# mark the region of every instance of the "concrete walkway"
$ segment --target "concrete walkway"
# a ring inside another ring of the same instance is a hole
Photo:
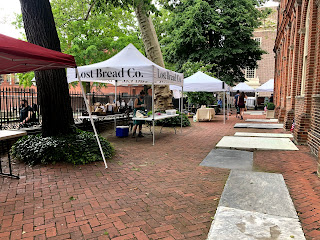
[[[242,132],[237,132],[233,135],[239,137],[259,137],[276,138],[293,138],[293,136],[292,134],[280,133],[258,133]]]
[[[234,169],[230,173],[210,229],[207,240],[256,240],[277,239],[282,240],[291,239],[306,240],[294,206],[282,175],[273,173],[253,172],[250,169],[238,170],[241,165],[245,166],[251,159],[246,155],[246,151],[226,150],[224,151],[234,151],[232,164],[230,164],[230,152],[221,152],[217,156],[217,151],[224,150],[220,148],[251,150],[299,150],[290,139],[291,134],[261,133],[244,133],[238,132],[233,136],[224,136],[215,147],[219,149],[213,149],[200,165]],[[245,125],[249,127],[256,126],[274,129],[273,125],[280,125],[276,128],[283,124],[249,124],[237,123],[236,125]],[[253,122],[273,122],[260,119]]]
[[[289,239],[304,240],[305,238],[297,215],[286,185],[281,174],[255,172],[232,170],[230,174],[219,203],[218,208],[211,226],[207,240],[231,240],[277,239]]]
[[[247,128],[264,129],[281,129],[283,128],[283,124],[271,124],[255,123],[236,123],[234,126],[234,128]]]
[[[249,122],[253,122],[268,123],[278,123],[278,119],[247,119],[244,121]]]
[[[221,168],[232,169],[247,170],[251,171],[252,170],[253,162],[253,152],[235,150],[225,149],[213,149],[200,164],[200,166],[203,166]]]
[[[244,137],[228,136],[224,136],[219,142],[216,146],[216,148],[232,149],[236,149],[252,151],[257,150],[278,150],[295,151],[299,150],[292,141],[288,138],[280,138],[250,137]]]

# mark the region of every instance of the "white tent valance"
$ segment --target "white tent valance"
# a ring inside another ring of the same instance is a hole
[[[241,92],[255,92],[255,89],[243,82],[240,83],[236,85],[236,86],[232,88],[233,92],[236,92],[238,90]]]
[[[274,79],[271,79],[269,80],[265,83],[256,89],[256,92],[273,92],[274,90]]]
[[[148,84],[163,85],[172,85],[183,86],[183,74],[174,72],[161,67],[149,60],[135,48],[133,44],[130,44],[117,54],[111,58],[105,61],[89,65],[78,67],[79,74],[82,81],[89,82],[94,82],[109,83],[115,85],[116,80],[118,86],[125,85],[131,85],[135,84],[144,85]],[[70,83],[78,80],[77,72],[71,68],[67,69],[68,82]]]

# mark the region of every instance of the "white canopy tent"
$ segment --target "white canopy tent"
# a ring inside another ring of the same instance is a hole
[[[69,67],[67,70],[68,83],[79,81],[83,94],[92,125],[94,126],[89,106],[81,83],[82,81],[89,82],[109,83],[115,85],[115,87],[123,85],[152,85],[152,94],[153,142],[153,146],[155,141],[154,126],[154,85],[174,85],[183,87],[183,74],[174,72],[161,67],[149,60],[135,48],[133,44],[130,44],[112,58],[105,61],[89,65],[79,67],[75,69]],[[181,117],[181,129],[182,127],[182,115]],[[182,100],[182,106],[183,104],[183,98]]]
[[[269,80],[265,83],[256,89],[256,92],[273,92],[274,90],[274,79],[271,79]]]
[[[224,82],[216,78],[210,76],[200,71],[197,72],[189,77],[184,79],[183,87],[184,92],[215,92],[226,91],[228,87]],[[171,90],[179,89],[180,90],[181,88],[173,86],[170,87]]]
[[[255,92],[255,89],[246,84],[247,83],[242,82],[236,85],[236,86],[232,88],[232,91],[235,92],[238,90],[241,92]]]
[[[226,95],[225,92],[230,90],[230,87],[222,81],[216,78],[210,76],[200,71],[197,72],[189,77],[184,79],[183,88],[175,86],[170,86],[170,89],[174,91],[191,92],[224,92],[223,108],[224,110],[224,123],[225,121],[225,99]]]

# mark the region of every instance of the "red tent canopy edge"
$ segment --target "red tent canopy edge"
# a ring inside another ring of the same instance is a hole
[[[40,70],[44,70],[61,68],[76,67],[76,64],[73,56],[56,51],[45,48],[37,45],[13,38],[0,34],[0,74],[20,73],[24,72]]]

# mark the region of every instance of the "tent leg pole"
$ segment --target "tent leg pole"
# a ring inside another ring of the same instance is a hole
[[[79,73],[77,68],[76,67],[76,71],[77,73],[78,79],[83,96],[85,103],[90,119],[91,124],[93,128],[96,138],[101,154],[105,165],[105,168],[108,168],[107,164],[103,151],[99,138],[99,137],[96,130],[92,117],[90,108],[82,85],[82,81],[81,81]]]
[[[154,82],[153,80],[152,87],[152,112],[153,120],[152,118],[153,132],[153,145],[155,145],[155,125],[154,118],[155,114],[154,103]]]
[[[226,121],[225,107],[225,92],[224,90],[223,100],[223,104],[224,118],[224,125]]]
[[[181,98],[181,132],[182,134],[183,120],[183,87],[182,85]]]
[[[229,120],[229,113],[230,109],[229,104],[229,98],[227,94],[227,120]]]
[[[117,109],[117,80],[115,80],[115,102],[116,108],[114,109]],[[116,121],[116,116],[114,112],[114,131],[116,131],[116,126],[117,128],[116,124],[117,126]]]

